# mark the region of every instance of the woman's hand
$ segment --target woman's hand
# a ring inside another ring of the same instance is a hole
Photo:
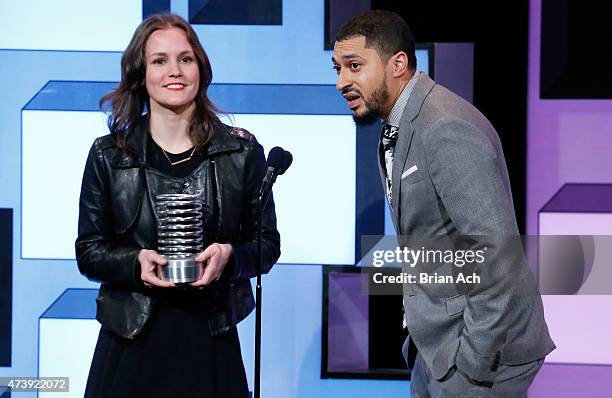
[[[221,274],[232,256],[233,250],[232,246],[229,244],[225,244],[213,243],[195,257],[195,261],[203,263],[204,267],[204,272],[200,279],[190,284],[195,287],[199,287],[208,285],[216,281],[220,278]]]
[[[167,259],[156,252],[155,250],[143,249],[138,253],[138,258],[141,268],[141,278],[144,284],[149,287],[155,286],[158,287],[174,287],[175,283],[168,281],[164,281],[157,276],[157,267],[165,266],[167,263]]]

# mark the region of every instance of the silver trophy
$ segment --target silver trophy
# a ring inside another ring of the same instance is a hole
[[[177,283],[189,283],[197,280],[202,276],[203,266],[195,261],[195,256],[203,249],[203,225],[202,202],[199,194],[162,194],[156,196],[156,206],[158,217],[158,253],[168,259],[167,266],[158,267],[158,275],[160,279]]]

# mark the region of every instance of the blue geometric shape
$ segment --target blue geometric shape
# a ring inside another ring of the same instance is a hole
[[[212,84],[209,89],[209,96],[220,108],[238,114],[278,114],[351,115],[345,101],[332,85],[300,85],[278,84]]]
[[[209,96],[221,109],[238,114],[292,114],[335,115],[349,115],[350,113],[345,101],[338,93],[333,85],[301,85],[279,84],[212,84],[208,91]],[[68,81],[50,81],[25,105],[24,110],[86,111],[98,111],[100,98],[118,86],[118,82]]]
[[[376,148],[380,139],[381,124],[377,122],[370,125],[356,127],[356,188],[355,209],[356,213],[355,222],[355,255],[356,263],[362,259],[362,255],[370,251],[372,246],[364,246],[361,237],[369,235],[385,235],[385,211],[386,205],[377,164],[378,160]]]
[[[73,81],[50,81],[25,105],[24,110],[40,110],[63,111],[99,111],[99,99],[116,87],[119,83],[113,82]]]
[[[282,0],[189,0],[189,22],[193,24],[241,25],[282,25]]]
[[[0,367],[11,367],[11,342],[12,338],[11,334],[12,326],[12,270],[13,266],[12,262],[13,244],[13,209],[0,209]]]
[[[98,289],[85,289],[69,288],[64,291],[49,307],[39,318],[52,319],[95,319],[96,315],[96,298],[98,293]]]

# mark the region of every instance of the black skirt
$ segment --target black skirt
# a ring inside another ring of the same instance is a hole
[[[156,298],[150,317],[141,332],[132,340],[121,337],[102,327],[95,350],[85,392],[85,398],[131,397],[164,398],[198,397],[207,398],[246,398],[249,394],[236,327],[219,336],[212,336],[208,324],[209,312],[207,302],[196,294],[173,292],[169,294],[164,293]]]

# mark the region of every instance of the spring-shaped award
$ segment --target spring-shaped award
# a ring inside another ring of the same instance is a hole
[[[203,227],[202,202],[199,194],[162,194],[156,196],[156,206],[158,217],[158,253],[168,259],[167,266],[158,267],[159,278],[176,283],[187,283],[192,282],[200,278],[202,271],[202,266],[194,260],[196,254],[203,249]]]

